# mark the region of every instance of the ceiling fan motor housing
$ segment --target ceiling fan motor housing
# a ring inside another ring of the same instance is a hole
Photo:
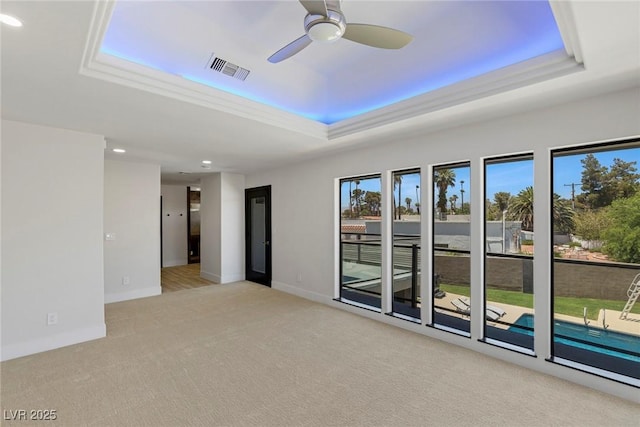
[[[307,14],[304,21],[304,27],[306,32],[312,40],[320,42],[330,43],[336,41],[342,37],[346,29],[346,21],[343,14],[339,12],[331,10],[328,10],[327,16],[311,14]]]

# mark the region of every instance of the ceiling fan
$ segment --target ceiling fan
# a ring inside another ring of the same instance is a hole
[[[375,25],[347,23],[345,18],[340,8],[340,0],[298,0],[308,13],[304,19],[304,26],[306,34],[285,46],[269,57],[268,61],[272,63],[278,63],[296,54],[309,45],[313,41],[328,43],[344,38],[362,44],[374,47],[388,49],[400,49],[409,43],[414,38],[407,33],[394,29]]]

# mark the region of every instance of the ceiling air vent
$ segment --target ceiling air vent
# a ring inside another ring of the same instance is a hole
[[[212,70],[243,81],[246,79],[250,72],[249,70],[241,67],[228,61],[218,57],[213,53],[208,63],[207,67]]]

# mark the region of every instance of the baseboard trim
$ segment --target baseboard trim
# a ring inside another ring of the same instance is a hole
[[[162,267],[170,267],[187,265],[188,264],[188,260],[187,258],[183,258],[185,259],[172,260],[165,262],[162,263]]]
[[[106,337],[106,324],[102,323],[95,326],[52,335],[24,342],[2,346],[0,360],[4,361],[47,351],[76,344]]]
[[[202,270],[201,269],[200,276],[200,277],[214,282],[214,283],[219,284],[221,283],[221,277],[218,275]]]
[[[333,298],[329,296],[321,294],[311,291],[294,286],[281,282],[276,281],[272,281],[271,285],[273,289],[279,290],[296,296],[317,302],[329,305],[333,305]]]
[[[154,286],[141,289],[137,289],[125,292],[119,293],[109,294],[105,294],[105,304],[118,302],[148,297],[160,295],[162,291],[160,286]]]
[[[245,280],[245,278],[244,274],[233,274],[229,275],[226,275],[222,276],[220,282],[218,283],[222,284],[231,283]]]

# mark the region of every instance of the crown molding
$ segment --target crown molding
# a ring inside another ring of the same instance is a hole
[[[564,50],[559,50],[517,64],[408,99],[386,107],[335,123],[329,127],[329,136],[330,140],[365,130],[411,118],[465,103],[572,73],[585,70],[581,64],[576,63],[574,59],[566,56]]]
[[[579,40],[574,16],[572,3],[565,0],[550,0],[550,5],[558,27],[567,54],[575,59],[577,63],[584,64],[581,46]]]

